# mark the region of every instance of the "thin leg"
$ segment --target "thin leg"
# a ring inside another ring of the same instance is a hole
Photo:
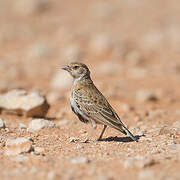
[[[83,140],[80,142],[87,143],[89,141],[89,137],[91,137],[93,133],[97,126],[95,121],[93,120],[91,120],[92,128],[90,132],[89,134],[88,132],[88,136]]]
[[[98,141],[101,140],[104,133],[107,127],[107,125],[103,125],[103,129],[98,139]]]

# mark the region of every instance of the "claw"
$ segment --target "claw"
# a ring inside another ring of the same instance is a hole
[[[89,142],[89,138],[85,138],[85,139],[79,141],[82,143],[88,143]]]

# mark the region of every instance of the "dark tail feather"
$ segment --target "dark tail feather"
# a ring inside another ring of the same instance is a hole
[[[127,133],[125,134],[128,134],[132,140],[133,140],[137,142],[138,142],[137,138],[124,126],[122,126],[124,131]]]
[[[121,124],[117,126],[113,126],[114,128],[122,132],[123,134],[128,135],[129,135],[131,139],[137,142],[138,142],[137,138],[126,128],[124,124]]]

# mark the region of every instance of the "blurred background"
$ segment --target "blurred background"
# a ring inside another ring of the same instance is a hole
[[[20,88],[28,90],[39,90],[45,94],[51,107],[47,116],[63,119],[64,118],[77,120],[71,112],[68,99],[71,86],[72,80],[68,73],[61,70],[61,67],[72,61],[79,61],[85,63],[91,70],[92,78],[97,86],[108,99],[128,125],[134,125],[137,123],[138,128],[133,132],[139,132],[139,127],[147,130],[162,125],[164,122],[168,124],[172,123],[179,118],[180,92],[180,0],[114,0],[112,1],[102,0],[16,0],[0,0],[0,93],[16,88]],[[74,124],[75,130],[70,133],[77,132],[76,136],[79,136],[79,125]],[[161,165],[165,173],[169,163]],[[99,172],[106,172],[109,167],[108,161],[106,168]],[[98,164],[93,171],[98,174]],[[125,149],[129,149],[129,145],[122,145]],[[53,153],[52,157],[57,164],[56,157]],[[161,108],[165,112],[166,117],[162,115]],[[132,174],[131,180],[136,173],[136,169]],[[67,128],[66,135],[68,136],[70,129]],[[152,110],[157,110],[154,114],[150,114]],[[116,160],[119,155],[111,157]],[[110,131],[112,136],[114,135],[114,130]],[[110,169],[112,177],[116,177]],[[69,157],[69,154],[65,150],[65,154]],[[117,174],[119,174],[119,168],[116,169]],[[89,154],[90,160],[94,157]],[[149,146],[147,142],[146,146],[147,150]],[[95,158],[100,159],[98,154]],[[140,121],[146,118],[147,121]],[[47,153],[52,153],[51,149]],[[162,162],[167,162],[163,158]],[[157,172],[160,166],[155,170]],[[114,151],[116,155],[116,147]],[[164,174],[160,177],[165,177]]]
[[[113,2],[103,0],[97,1],[93,0],[89,1],[78,0],[74,1],[66,0],[18,0],[14,1],[8,0],[0,0],[0,22],[1,26],[0,31],[0,75],[1,79],[0,90],[15,87],[32,88],[39,88],[43,90],[51,88],[61,88],[54,86],[59,86],[53,78],[57,71],[61,71],[60,67],[71,61],[81,61],[85,63],[89,66],[95,78],[101,78],[105,84],[109,75],[116,75],[119,77],[114,81],[119,82],[119,78],[143,78],[146,76],[168,76],[172,73],[180,70],[180,21],[180,8],[178,0],[169,1],[167,0],[144,0],[140,1],[136,0],[114,0]]]

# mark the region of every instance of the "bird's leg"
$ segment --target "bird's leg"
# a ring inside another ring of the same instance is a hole
[[[90,121],[92,126],[92,128],[90,132],[89,134],[88,132],[88,136],[83,140],[80,142],[87,143],[89,141],[89,137],[91,137],[93,133],[97,126],[95,121],[91,119]]]
[[[103,129],[98,139],[96,140],[100,141],[101,140],[104,133],[107,127],[107,125],[103,125]]]

